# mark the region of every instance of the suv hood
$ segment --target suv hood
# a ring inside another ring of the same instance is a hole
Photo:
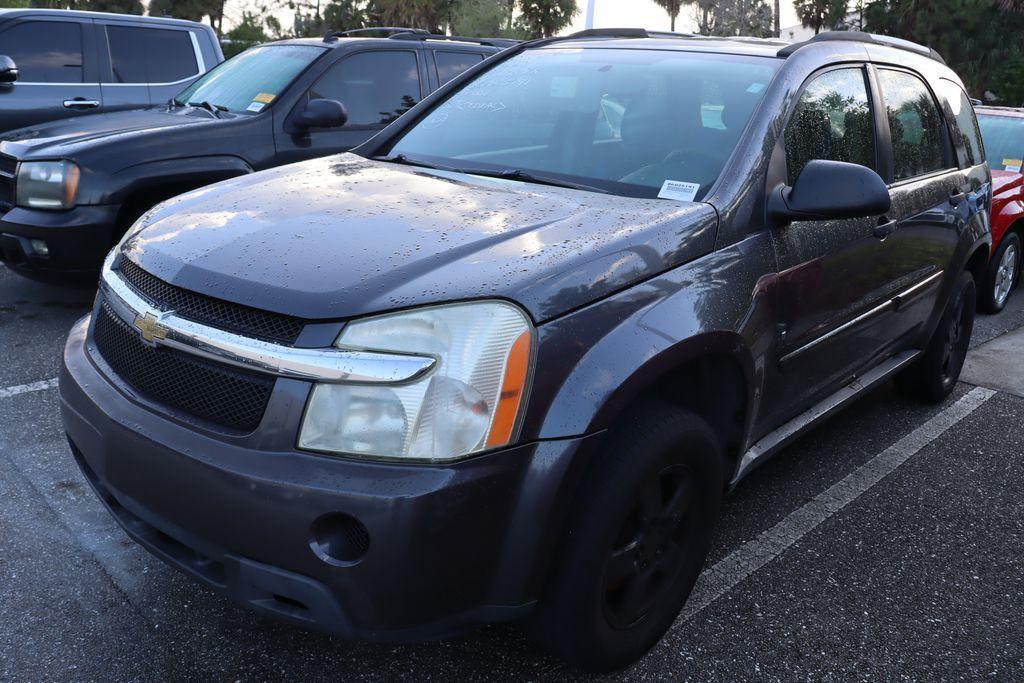
[[[345,154],[282,167],[208,186],[163,203],[139,220],[143,228],[125,241],[124,254],[149,272],[175,285],[225,300],[308,319],[338,319],[414,305],[496,296],[517,301],[542,322],[712,250],[718,214],[710,204],[630,198],[402,166]]]
[[[143,109],[84,115],[45,123],[14,130],[0,136],[0,152],[22,159],[31,158],[72,158],[78,153],[94,146],[107,143],[122,143],[127,140],[155,130],[214,122],[219,121],[201,110],[185,107],[172,109],[163,106]]]

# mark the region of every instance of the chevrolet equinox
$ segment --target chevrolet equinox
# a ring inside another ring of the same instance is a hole
[[[803,44],[619,30],[600,30],[514,46],[451,81],[353,153],[311,160],[221,182],[165,202],[141,217],[106,260],[94,309],[69,334],[60,384],[63,418],[78,464],[127,534],[168,563],[253,610],[348,637],[391,640],[439,637],[477,623],[522,619],[543,646],[584,670],[624,667],[650,649],[674,622],[702,570],[724,492],[789,441],[886,378],[927,402],[944,400],[957,380],[971,336],[976,289],[988,263],[990,181],[972,108],[959,78],[929,48],[862,33],[824,34]]]

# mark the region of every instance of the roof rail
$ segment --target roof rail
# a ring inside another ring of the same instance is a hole
[[[937,61],[945,65],[945,61],[938,52],[928,47],[906,40],[882,35],[856,31],[828,31],[818,34],[806,41],[791,44],[781,49],[776,54],[780,57],[787,57],[806,45],[822,42],[837,41],[844,41],[866,43],[887,46],[915,53]]]
[[[330,31],[325,34],[324,38],[324,42],[334,42],[340,37],[356,36],[367,33],[376,33],[385,32],[390,36],[397,33],[410,33],[427,34],[427,30],[404,27],[368,27],[364,28],[341,31]]]
[[[438,34],[432,34],[428,32],[419,30],[415,31],[398,32],[388,36],[390,39],[399,40],[405,40],[424,41],[429,40],[473,43],[486,46],[490,46],[506,48],[520,43],[523,41],[513,39],[497,38],[483,38]]]
[[[651,31],[641,28],[598,28],[582,30],[562,37],[562,39],[597,38],[648,38],[663,37],[686,38],[700,38],[705,37],[695,34],[660,31]]]

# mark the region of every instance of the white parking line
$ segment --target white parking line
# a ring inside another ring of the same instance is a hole
[[[773,560],[815,528],[851,503],[998,392],[986,388],[977,387],[851,473],[751,541],[743,545],[702,573],[686,605],[672,628],[677,629],[745,579]]]
[[[57,387],[58,383],[58,378],[52,378],[27,384],[10,386],[4,388],[0,388],[0,399],[6,398],[26,393],[46,390]]]

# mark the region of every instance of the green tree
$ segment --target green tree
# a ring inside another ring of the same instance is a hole
[[[794,0],[793,5],[798,17],[801,21],[803,26],[810,28],[817,34],[823,29],[833,30],[844,20],[847,12],[847,0]]]
[[[568,26],[578,11],[576,0],[521,0],[518,20],[519,26],[523,29],[533,38],[542,38],[552,36]]]
[[[425,29],[433,33],[444,33],[443,27],[450,25],[457,0],[370,0],[366,9],[370,25],[396,26]]]
[[[212,26],[221,34],[223,18],[224,0],[149,0],[149,15],[154,16],[168,16],[195,21],[202,21],[208,17]]]
[[[1020,70],[1012,67],[1021,50],[1020,37],[1024,31],[1024,14],[1017,12],[999,0],[935,0],[925,3],[914,0],[878,0],[867,3],[864,9],[865,30],[910,40],[934,48],[961,77],[972,95],[982,98],[987,90],[1012,103],[1021,82]]]
[[[529,38],[524,29],[517,29],[513,27],[514,2],[510,4],[507,0],[460,0],[454,10],[450,30],[453,35],[516,38]]]
[[[774,18],[772,9],[765,0],[698,0],[695,9],[698,32],[703,35],[728,36],[742,36],[769,37],[774,34],[773,24]]]

